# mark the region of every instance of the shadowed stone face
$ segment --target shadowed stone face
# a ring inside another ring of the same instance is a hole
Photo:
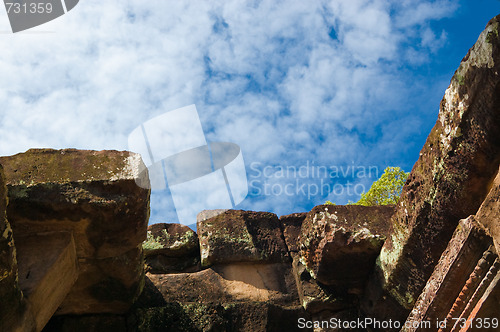
[[[415,302],[452,235],[460,219],[476,213],[488,193],[490,185],[497,172],[500,159],[500,72],[500,39],[498,35],[500,16],[492,19],[474,46],[464,58],[451,81],[440,106],[439,117],[426,142],[404,188],[392,222],[393,232],[382,248],[378,273],[380,280],[375,282],[381,284],[392,299],[402,311],[402,316],[406,315]],[[382,318],[386,315],[393,314],[396,309],[376,300],[372,299],[375,304],[373,310],[383,310],[377,316]],[[378,299],[388,298],[386,294]]]

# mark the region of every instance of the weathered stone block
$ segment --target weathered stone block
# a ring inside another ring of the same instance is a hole
[[[247,262],[282,262],[289,259],[287,249],[282,234],[278,217],[274,213],[233,210],[229,210],[214,217],[204,220],[198,222],[197,229],[200,245],[201,260],[202,266],[209,266],[216,263]]]
[[[389,206],[368,207],[355,205],[345,206],[322,205],[314,208],[308,215],[303,223],[299,242],[301,260],[313,278],[325,285],[334,286],[338,289],[342,289],[349,293],[362,293],[366,279],[373,268],[376,259],[383,244],[388,231],[390,218],[393,212],[393,207]]]
[[[104,258],[120,255],[136,247],[146,239],[146,231],[149,213],[149,190],[139,187],[135,181],[147,181],[147,172],[143,172],[144,166],[139,155],[130,152],[108,151],[87,151],[71,149],[60,150],[42,149],[33,149],[13,156],[0,157],[0,163],[4,166],[9,198],[7,214],[15,233],[23,234],[43,232],[56,230],[73,232],[77,249],[78,257]]]
[[[173,257],[190,256],[194,253],[199,253],[199,246],[197,234],[185,225],[173,223],[158,223],[149,226],[147,232],[148,238],[143,244],[143,248],[145,256],[150,256],[160,254]]]
[[[41,331],[63,301],[71,289],[78,277],[78,265],[74,240],[72,234],[67,232],[52,232],[50,233],[35,234],[22,236],[16,236],[17,250],[19,265],[19,284],[28,303],[31,311],[36,321],[36,330]]]
[[[129,318],[129,331],[147,327],[152,331],[174,330],[179,332],[188,327],[196,331],[199,327],[200,322],[204,321],[205,331],[298,331],[297,322],[299,318],[310,319],[308,315],[298,303],[297,299],[284,296],[268,295],[274,291],[268,291],[267,296],[262,292],[254,294],[261,287],[281,288],[277,284],[289,284],[290,275],[285,278],[279,274],[290,274],[283,271],[284,265],[272,266],[248,267],[233,266],[227,271],[217,273],[210,269],[196,273],[176,275],[172,274],[166,275],[148,274],[154,282],[147,277],[144,291],[131,310]],[[290,283],[289,288],[293,289],[294,285]],[[269,276],[273,269],[277,270]],[[256,279],[261,276],[261,281]],[[221,318],[223,323],[221,329]]]
[[[304,212],[302,213],[294,213],[289,215],[281,216],[280,218],[280,222],[282,226],[284,238],[289,252],[297,252],[300,250],[298,241],[301,230],[301,226],[308,213]]]
[[[153,273],[165,273],[194,272],[200,270],[200,255],[199,244],[197,234],[188,227],[180,224],[173,224],[159,223],[148,226],[148,232],[147,239],[143,244],[143,248],[145,256],[146,271]]]
[[[175,257],[171,257],[163,255],[154,255],[145,257],[145,272],[160,274],[171,273],[185,273],[196,272],[201,269],[199,254],[199,251],[197,256]]]
[[[143,268],[142,243],[146,238],[146,231],[149,214],[149,194],[147,172],[138,154],[122,151],[84,151],[72,149],[59,150],[45,149],[33,149],[23,153],[7,157],[0,157],[0,163],[4,164],[9,198],[7,213],[16,236],[35,234],[53,231],[64,231],[73,233],[80,270],[80,274],[74,286],[57,312],[78,314],[101,312],[126,312],[141,290],[144,275]]]
[[[393,232],[384,245],[380,257],[379,281],[373,283],[382,285],[385,290],[379,299],[371,299],[373,306],[372,312],[380,318],[384,319],[376,310],[389,307],[382,299],[392,297],[403,310],[403,315],[411,309],[432,272],[460,220],[476,213],[487,194],[491,183],[497,173],[500,159],[500,99],[497,94],[500,89],[500,38],[498,34],[500,15],[491,20],[475,44],[464,58],[454,75],[441,103],[438,119],[425,144],[404,188],[392,221]],[[394,308],[388,311],[393,314],[398,309]]]

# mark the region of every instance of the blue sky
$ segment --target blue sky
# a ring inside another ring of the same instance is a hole
[[[327,199],[340,204],[357,198],[389,166],[399,166],[409,172],[437,118],[439,103],[454,72],[489,20],[500,12],[500,0],[455,1],[447,0],[424,1],[359,0],[347,1],[111,1],[82,0],[72,11],[56,20],[23,33],[11,34],[6,13],[0,10],[0,39],[3,45],[0,57],[0,155],[9,155],[37,147],[126,150],[129,132],[145,121],[170,110],[195,103],[208,141],[232,142],[240,146],[247,170],[250,194],[237,208],[270,211],[280,215],[309,210]],[[152,222],[175,222],[177,217],[169,196],[154,194],[152,200]]]

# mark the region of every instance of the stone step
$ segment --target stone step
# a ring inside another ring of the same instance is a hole
[[[77,279],[78,275],[78,264],[74,239],[71,232],[47,232],[43,233],[15,236],[19,275],[19,284],[35,318],[37,331],[41,331],[63,301]]]

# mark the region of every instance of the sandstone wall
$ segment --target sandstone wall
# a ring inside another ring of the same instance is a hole
[[[384,319],[396,314],[402,320],[413,306],[445,248],[460,220],[476,213],[490,190],[498,169],[500,158],[500,57],[500,39],[498,35],[500,16],[490,21],[476,43],[464,58],[454,75],[441,103],[438,118],[403,189],[401,197],[391,222],[393,229],[381,252],[377,272],[372,281],[374,290],[380,284],[383,291],[374,291],[365,311]]]

